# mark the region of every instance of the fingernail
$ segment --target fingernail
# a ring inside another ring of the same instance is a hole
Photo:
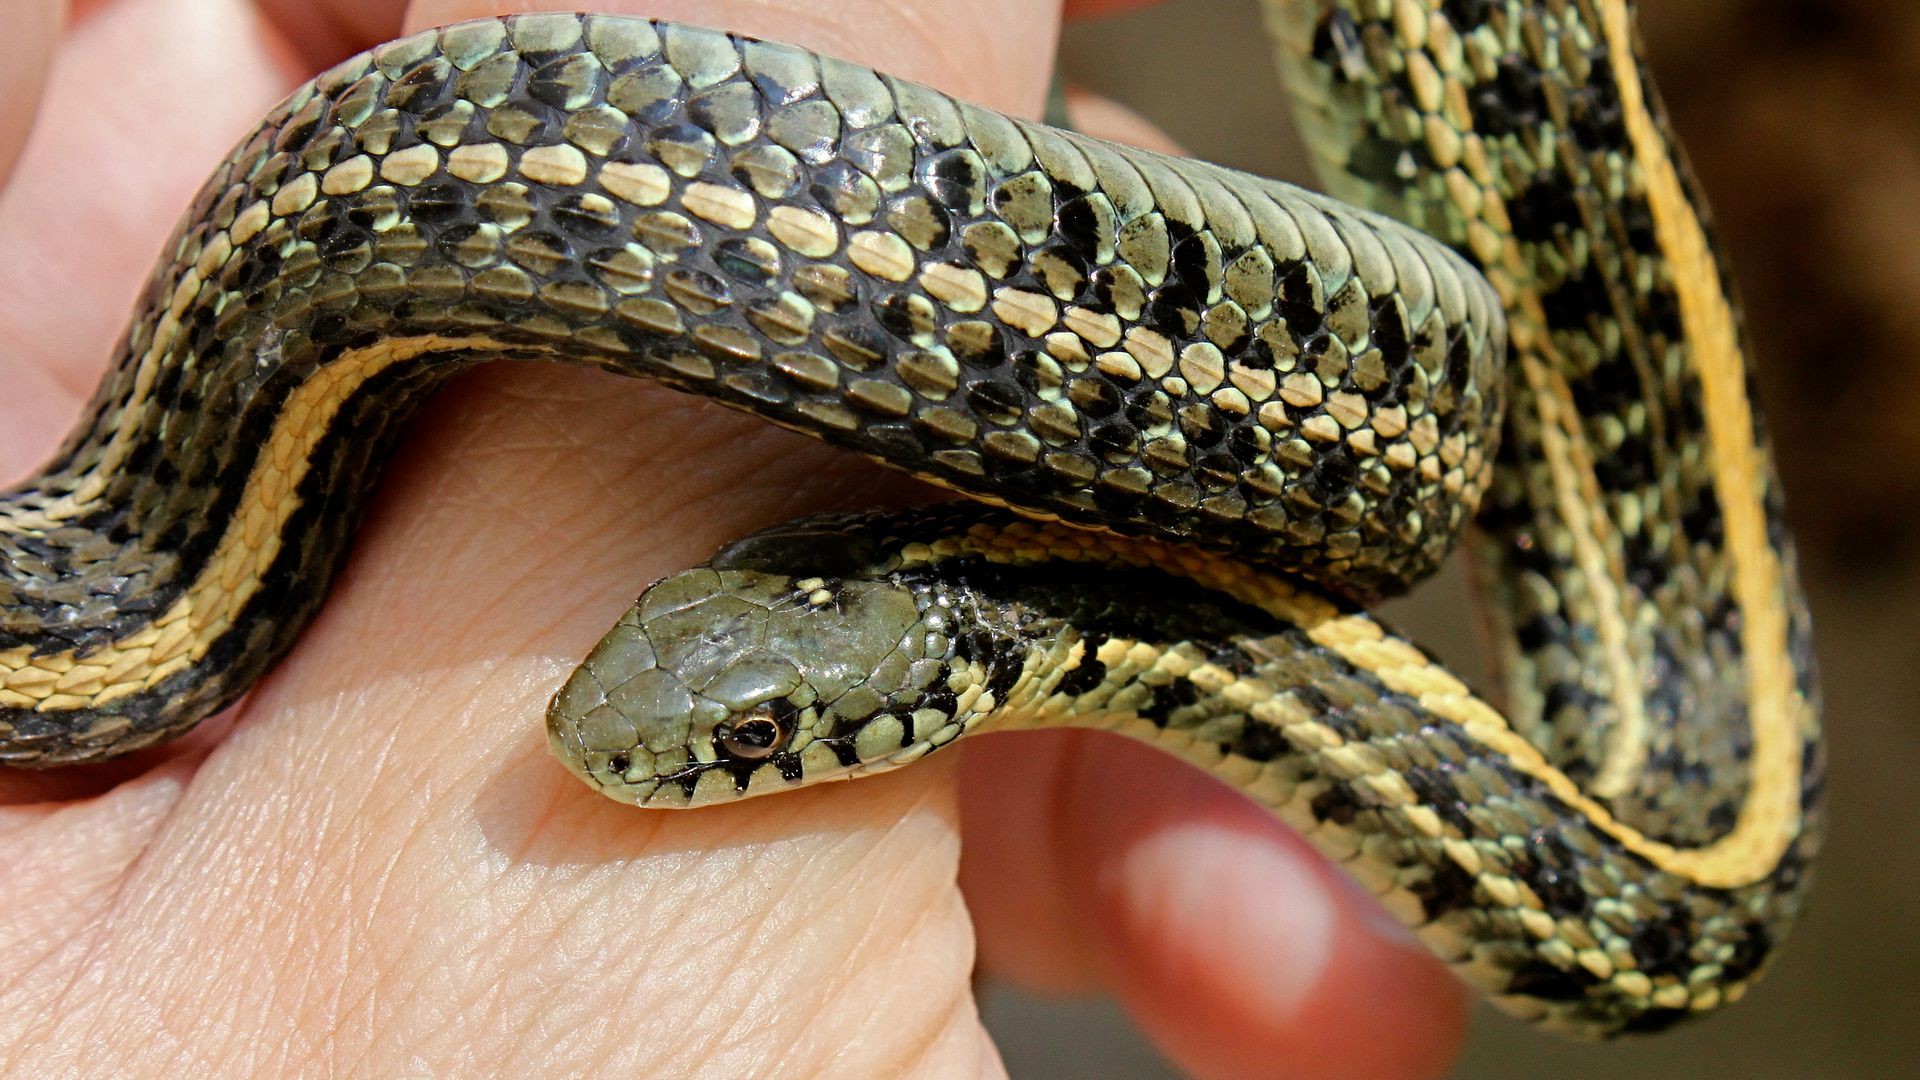
[[[1258,833],[1200,825],[1169,825],[1135,846],[1123,871],[1125,892],[1136,906],[1134,926],[1179,933],[1204,946],[1199,962],[1214,973],[1207,979],[1235,988],[1248,1006],[1265,1015],[1292,1015],[1306,1003],[1323,976],[1330,957],[1338,914],[1334,899],[1304,852],[1291,850]]]

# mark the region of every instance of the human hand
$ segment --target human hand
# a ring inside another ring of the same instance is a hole
[[[697,812],[637,811],[596,798],[547,757],[539,717],[548,694],[642,585],[751,530],[806,511],[923,497],[912,485],[801,437],[690,398],[604,375],[499,365],[443,393],[388,473],[347,570],[298,648],[226,722],[164,750],[92,769],[0,777],[0,956],[0,1071],[24,1075],[287,1074],[995,1075],[1001,1068],[970,996],[976,944],[986,970],[1047,989],[1117,991],[1177,1064],[1199,1076],[1420,1076],[1443,1070],[1460,1040],[1464,998],[1447,973],[1266,813],[1183,765],[1114,738],[1077,733],[992,737],[887,776]],[[90,390],[159,244],[208,169],[275,99],[326,60],[407,29],[509,9],[472,1],[96,0],[62,38],[36,129],[0,205],[0,476],[19,478],[55,445]],[[722,26],[853,58],[1004,110],[1036,111],[1053,47],[1053,12],[1024,1],[777,3],[601,0],[594,6]],[[0,169],[25,122],[59,21],[58,2],[27,0],[0,48]]]

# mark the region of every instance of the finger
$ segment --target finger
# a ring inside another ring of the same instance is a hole
[[[1068,117],[1074,129],[1101,138],[1166,154],[1181,155],[1185,152],[1177,141],[1151,122],[1125,106],[1109,98],[1070,86],[1067,92]]]
[[[961,98],[1018,115],[1037,115],[1046,90],[1057,33],[1056,16],[1044,6],[1021,0],[980,0],[954,12],[932,3],[877,4],[866,0],[832,0],[806,5],[770,3],[765,0],[668,0],[646,6],[649,15],[791,43],[826,54],[855,60],[892,75],[919,81]],[[439,25],[488,13],[498,7],[484,0],[414,0],[407,21],[409,29]],[[577,0],[532,0],[519,6],[524,10],[572,11],[578,8]]]
[[[5,33],[0,33],[0,236],[3,232],[9,205],[21,198],[5,189],[18,154],[35,122],[48,67],[55,50],[64,13],[62,0],[25,0],[9,13]],[[26,468],[26,463],[56,439],[62,424],[45,413],[43,402],[62,396],[43,370],[10,354],[0,355],[0,484]]]
[[[256,0],[260,9],[289,44],[304,69],[315,72],[364,49],[399,36],[407,5],[406,0]]]
[[[8,13],[4,33],[0,33],[0,184],[8,176],[20,147],[33,123],[46,73],[65,14],[63,0],[21,0]]]
[[[212,167],[294,81],[269,47],[267,31],[238,0],[128,0],[102,7],[67,33],[49,79],[35,134],[25,147],[0,208],[0,332],[8,366],[38,370],[25,410],[56,418],[62,428],[95,384],[167,234]],[[9,481],[32,462],[11,457],[0,464]],[[30,457],[37,458],[52,447],[48,439]]]
[[[980,931],[984,967],[1048,991],[1110,987],[1168,1055],[1193,1075],[1224,1080],[1265,1076],[1399,1078],[1442,1075],[1464,1039],[1465,991],[1419,943],[1270,814],[1181,761],[1115,737],[1051,732],[1028,740],[993,737],[971,746],[963,762],[964,861],[961,878]]]
[[[1160,3],[1164,0],[1064,0],[1064,15],[1068,20],[1102,17],[1121,14]]]

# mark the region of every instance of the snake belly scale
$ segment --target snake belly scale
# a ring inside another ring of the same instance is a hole
[[[0,760],[32,767],[96,760],[170,738],[241,695],[291,647],[342,560],[371,476],[417,403],[455,371],[499,357],[582,363],[699,393],[957,490],[975,500],[918,513],[810,518],[748,538],[648,590],[555,697],[547,722],[556,753],[594,788],[629,803],[693,806],[895,767],[973,731],[1061,724],[1115,729],[1187,756],[1301,828],[1505,1009],[1579,1035],[1655,1030],[1740,997],[1797,915],[1816,843],[1821,754],[1807,626],[1724,272],[1642,66],[1623,0],[1275,0],[1267,7],[1284,74],[1333,193],[1368,209],[1202,163],[1173,160],[1004,117],[805,50],[647,20],[561,14],[485,20],[418,34],[347,61],[293,94],[217,169],[166,250],[118,355],[79,427],[46,468],[0,499]],[[1430,573],[1478,508],[1477,553],[1505,644],[1510,703],[1504,716],[1357,606]]]

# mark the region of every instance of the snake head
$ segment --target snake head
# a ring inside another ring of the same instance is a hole
[[[941,731],[958,723],[945,660],[929,651],[943,647],[942,610],[886,575],[873,541],[842,519],[813,519],[778,527],[730,545],[703,566],[664,579],[647,589],[554,697],[548,713],[549,744],[564,764],[598,791],[619,801],[650,806],[701,806],[901,765],[953,736]]]

